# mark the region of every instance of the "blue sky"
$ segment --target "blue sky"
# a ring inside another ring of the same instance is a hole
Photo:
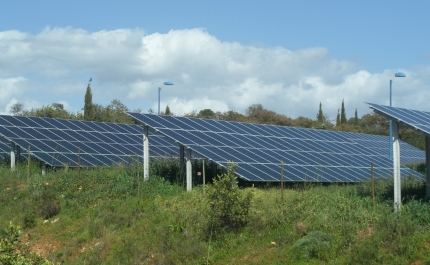
[[[0,88],[0,112],[5,114],[12,103],[21,102],[28,108],[61,101],[70,111],[81,111],[87,80],[93,78],[93,98],[96,103],[107,104],[113,99],[119,99],[132,109],[155,109],[157,102],[157,85],[170,79],[176,85],[162,90],[162,107],[169,105],[173,112],[179,115],[194,109],[199,110],[207,107],[221,111],[231,109],[244,113],[249,104],[260,103],[267,108],[292,117],[303,116],[315,118],[320,101],[326,113],[334,118],[342,100],[346,101],[347,115],[352,116],[356,107],[360,114],[371,112],[363,102],[388,103],[389,79],[398,71],[406,72],[407,77],[394,81],[394,103],[398,106],[429,111],[430,65],[430,42],[428,33],[430,2],[424,1],[304,1],[67,1],[18,1],[3,3],[0,12]],[[20,54],[20,49],[27,51]]]

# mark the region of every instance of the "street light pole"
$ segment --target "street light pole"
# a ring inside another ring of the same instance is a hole
[[[389,124],[390,128],[389,129],[389,157],[391,161],[393,158],[393,147],[392,130],[392,121],[390,118]],[[392,105],[392,84],[395,78],[398,77],[406,77],[405,73],[399,72],[395,74],[394,78],[390,80],[390,108]]]
[[[158,115],[160,115],[160,99],[161,87],[158,87]],[[168,82],[164,82],[164,85],[173,85],[173,83],[169,81]]]

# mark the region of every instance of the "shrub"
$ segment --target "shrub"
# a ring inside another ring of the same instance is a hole
[[[235,173],[236,164],[229,163],[227,166],[227,172],[214,179],[213,185],[208,187],[208,193],[209,204],[211,208],[210,217],[210,223],[211,229],[216,232],[221,230],[234,231],[246,226],[248,222],[249,213],[253,194],[239,189],[237,179],[234,173]]]
[[[55,203],[50,201],[46,201],[44,205],[41,208],[41,213],[44,218],[47,219],[51,218],[55,216],[60,212],[60,208],[59,204],[55,204]]]
[[[19,238],[20,236],[20,227],[12,224],[11,222],[8,229],[5,230],[5,237],[0,239],[0,264],[30,264],[51,265],[55,264],[40,256],[33,253],[29,253],[25,247],[21,243]]]
[[[23,218],[23,228],[27,229],[30,228],[34,228],[36,225],[36,219],[35,214],[31,212],[26,212]]]
[[[330,248],[330,244],[333,237],[330,235],[320,231],[312,231],[300,239],[295,242],[294,248],[296,252],[301,258],[306,259],[318,258],[322,259],[326,259],[328,255]]]

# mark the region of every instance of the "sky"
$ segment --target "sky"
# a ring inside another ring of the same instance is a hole
[[[158,87],[161,87],[161,111],[168,105],[173,114],[181,116],[194,110],[210,109],[222,112],[232,110],[245,114],[251,104],[261,104],[267,109],[295,118],[302,116],[315,119],[321,101],[323,112],[334,120],[344,99],[347,118],[353,117],[356,108],[359,116],[372,112],[365,102],[389,105],[391,78],[393,106],[430,111],[430,37],[428,33],[430,1],[329,1],[306,0],[262,1],[196,1],[192,0],[170,1],[92,1],[21,1],[4,1],[0,10],[0,114],[10,114],[10,107],[17,103],[24,104],[25,110],[61,102],[69,112],[82,112],[86,90],[90,77],[94,103],[106,105],[117,98],[131,110],[141,109],[146,114],[149,109],[158,112]],[[393,79],[396,72],[404,72],[407,77]],[[172,81],[174,86],[162,86],[165,81]]]

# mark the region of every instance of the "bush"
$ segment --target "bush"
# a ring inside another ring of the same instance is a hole
[[[36,218],[34,213],[29,212],[25,214],[23,218],[23,228],[27,229],[30,228],[34,228],[36,225]]]
[[[308,259],[317,258],[325,260],[327,259],[330,248],[330,244],[333,237],[331,235],[324,233],[320,231],[313,231],[308,234],[300,239],[295,243],[294,248],[296,252],[300,257],[304,259]]]
[[[234,231],[244,227],[248,222],[250,208],[253,195],[251,192],[247,192],[239,189],[237,179],[235,175],[235,171],[236,165],[229,163],[227,166],[227,173],[224,174],[214,179],[213,185],[208,187],[208,193],[209,204],[211,208],[209,225],[213,231],[218,232],[222,230],[230,231]]]
[[[20,227],[12,224],[11,222],[8,229],[4,231],[5,237],[0,239],[0,264],[6,264],[4,265],[13,264],[28,264],[53,265],[53,263],[46,259],[41,256],[37,255],[33,253],[29,253],[25,247],[21,243],[19,238],[20,236]]]

